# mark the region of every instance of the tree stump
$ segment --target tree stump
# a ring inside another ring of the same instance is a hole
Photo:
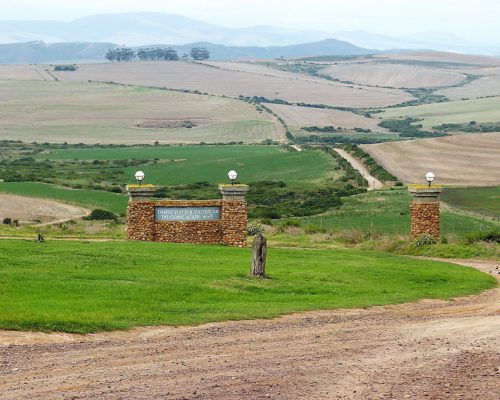
[[[251,275],[261,277],[266,277],[265,273],[265,269],[267,252],[267,239],[260,233],[254,237],[252,248],[252,264]]]

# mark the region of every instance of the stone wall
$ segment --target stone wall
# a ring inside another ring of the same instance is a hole
[[[161,200],[163,201],[129,201],[127,216],[128,221],[127,236],[128,240],[135,240],[180,243],[226,244],[230,246],[241,247],[246,246],[247,240],[247,206],[245,201],[225,201],[221,200],[187,201]],[[219,221],[155,221],[155,207],[221,207],[221,216]]]
[[[150,201],[139,201],[135,202],[129,202],[127,210],[127,240],[154,241],[154,203]]]
[[[240,247],[246,246],[247,242],[247,204],[243,201],[222,201],[221,212],[221,219],[222,239],[223,243],[233,246]]]
[[[440,207],[439,202],[426,203],[420,202],[413,202],[411,205],[411,234],[413,238],[426,234],[431,236],[438,240],[440,237]]]

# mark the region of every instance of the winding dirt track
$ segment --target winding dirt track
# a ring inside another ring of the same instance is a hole
[[[59,334],[0,332],[0,399],[338,399],[497,399],[500,392],[500,322],[499,313],[500,288],[479,295],[450,301],[430,301],[360,310],[340,310],[298,314],[276,319],[210,324],[197,327],[172,328],[168,327],[141,328],[128,332],[119,332],[82,336]],[[462,263],[489,271],[500,269],[500,264],[461,261]]]
[[[368,190],[377,190],[383,188],[383,183],[379,180],[370,174],[370,173],[363,163],[344,150],[339,148],[334,148],[334,151],[338,153],[342,157],[351,164],[352,167],[359,172],[368,183]]]

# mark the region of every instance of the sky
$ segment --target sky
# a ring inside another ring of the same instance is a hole
[[[150,11],[178,14],[218,25],[229,27],[245,27],[259,25],[266,25],[299,29],[312,29],[330,32],[361,30],[390,35],[408,35],[424,32],[436,31],[449,33],[473,42],[496,45],[500,39],[500,30],[497,25],[500,18],[500,0],[494,0],[139,0],[91,0],[79,1],[57,0],[0,0],[0,19],[31,20],[47,19],[54,20],[70,20],[85,16],[103,13]]]

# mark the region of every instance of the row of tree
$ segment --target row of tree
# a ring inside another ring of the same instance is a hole
[[[172,48],[141,48],[136,53],[133,49],[127,48],[117,48],[119,49],[109,50],[105,56],[107,60],[111,61],[122,62],[131,61],[137,57],[141,60],[149,60],[176,61],[180,59],[176,50]],[[210,58],[210,52],[205,47],[196,47],[191,49],[190,55],[184,54],[182,58],[187,59],[190,57],[195,60],[205,60]]]

